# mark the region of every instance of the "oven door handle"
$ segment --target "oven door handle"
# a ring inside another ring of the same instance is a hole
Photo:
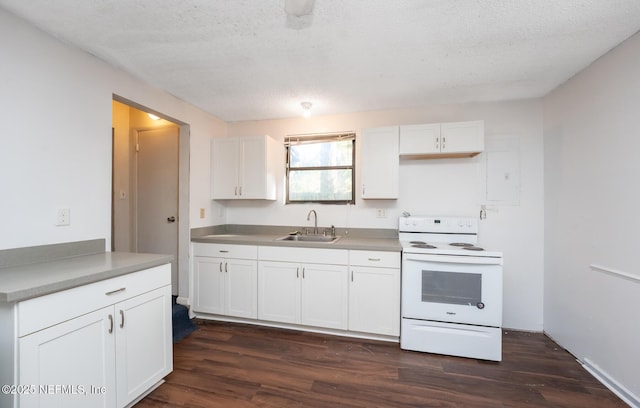
[[[403,259],[405,260],[423,262],[453,263],[462,264],[472,264],[495,265],[502,265],[502,258],[494,257],[461,256],[436,255],[430,254],[423,254],[403,253]]]

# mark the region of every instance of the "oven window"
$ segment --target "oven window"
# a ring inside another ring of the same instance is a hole
[[[475,306],[482,301],[482,275],[474,273],[443,272],[439,271],[422,270],[422,302],[429,302],[462,305],[470,305]]]

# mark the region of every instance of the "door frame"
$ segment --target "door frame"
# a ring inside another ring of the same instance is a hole
[[[189,198],[190,182],[189,174],[190,162],[190,125],[180,120],[176,119],[150,108],[112,93],[113,100],[144,112],[152,113],[163,119],[171,122],[179,127],[178,190],[178,257],[177,261],[178,275],[178,288],[172,288],[172,295],[178,295],[177,303],[188,304],[189,274],[190,218],[189,206],[190,206]],[[132,217],[135,217],[135,209],[132,209]],[[137,191],[132,184],[131,191]],[[181,289],[185,296],[179,296]],[[131,229],[135,228],[136,223],[134,221]],[[111,221],[112,226],[114,221],[112,214]],[[141,128],[133,131],[145,130]],[[113,171],[113,158],[111,163]],[[132,241],[134,241],[135,236],[132,236]],[[137,233],[132,230],[132,234]],[[137,245],[135,242],[131,245]]]

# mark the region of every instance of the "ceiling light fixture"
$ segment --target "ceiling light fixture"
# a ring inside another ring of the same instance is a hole
[[[289,15],[297,17],[300,17],[311,14],[313,9],[314,3],[315,0],[285,0],[285,12]]]
[[[303,111],[303,115],[305,118],[309,118],[311,115],[311,111],[312,103],[307,101],[303,102],[301,102],[301,104]]]
[[[149,118],[150,118],[155,121],[159,120],[161,118],[151,113],[148,113]]]

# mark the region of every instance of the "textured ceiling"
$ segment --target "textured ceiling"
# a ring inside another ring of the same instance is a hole
[[[0,0],[0,6],[22,17],[43,30],[96,56],[227,121],[252,120],[299,116],[301,112],[300,101],[312,101],[314,115],[426,106],[431,104],[506,100],[543,96],[640,29],[640,0],[316,0],[311,16],[287,17],[282,0]]]

